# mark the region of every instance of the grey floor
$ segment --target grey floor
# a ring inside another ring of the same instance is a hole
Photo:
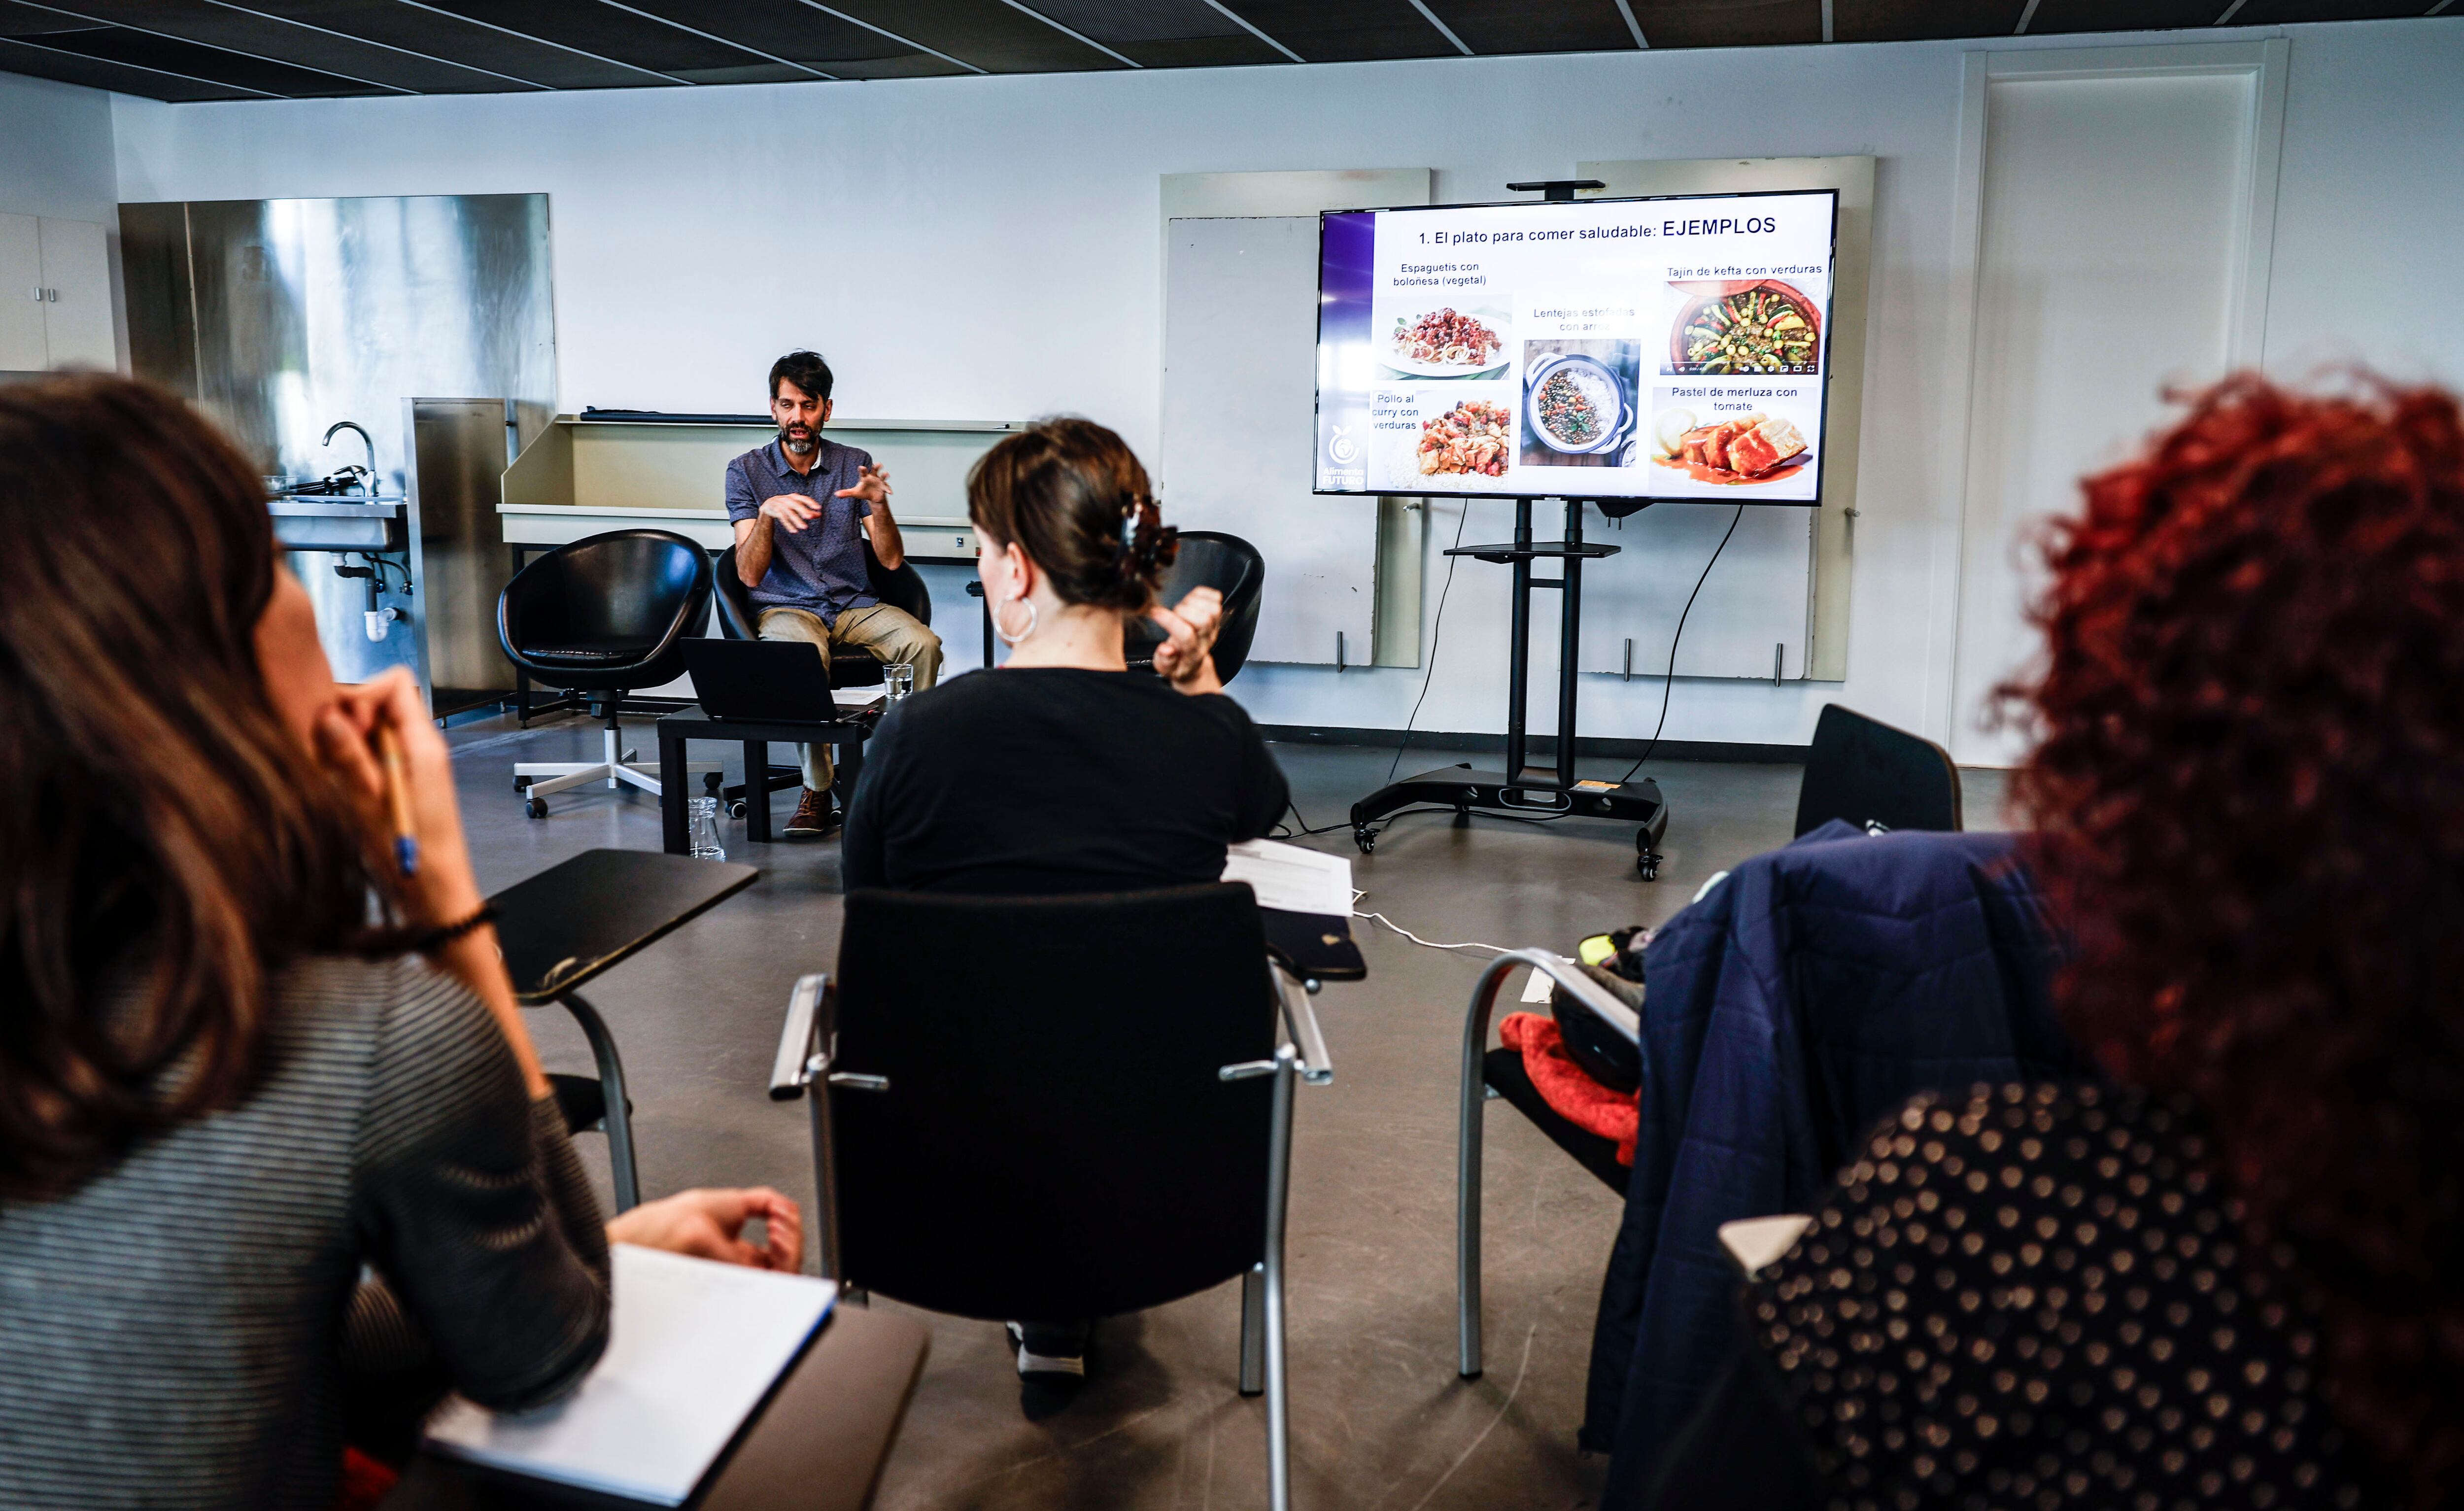
[[[1333,1085],[1303,1090],[1294,1160],[1289,1303],[1295,1497],[1300,1506],[1412,1511],[1435,1507],[1576,1507],[1594,1504],[1604,1463],[1575,1450],[1593,1305],[1617,1216],[1617,1199],[1508,1109],[1489,1108],[1486,1170],[1487,1374],[1467,1383],[1453,1369],[1453,1103],[1462,1012],[1484,952],[1427,949],[1362,922],[1368,981],[1326,988],[1318,1008],[1339,1073]],[[1238,1286],[1101,1325],[1093,1378],[1072,1393],[1023,1387],[995,1325],[929,1315],[934,1351],[878,1495],[880,1507],[1252,1507],[1265,1504],[1264,1404],[1236,1394]],[[698,1184],[769,1184],[809,1202],[812,1180],[802,1108],[768,1102],[763,1083],[792,980],[833,964],[842,918],[837,843],[748,844],[739,821],[724,827],[730,857],[763,868],[755,886],[605,977],[590,994],[623,1046],[633,1089],[645,1191],[652,1195]],[[1789,839],[1799,773],[1793,766],[1655,762],[1672,815],[1659,881],[1637,879],[1630,826],[1404,818],[1355,868],[1360,905],[1432,941],[1569,950],[1582,934],[1667,918],[1715,871]],[[513,761],[596,758],[597,728],[565,718],[522,733],[507,717],[452,730],[462,800],[483,887],[493,891],[592,846],[658,847],[656,801],[595,787],[551,797],[546,820],[525,819],[510,785]],[[1383,780],[1393,751],[1277,745],[1298,805],[1312,823],[1331,824]],[[550,1008],[532,1019],[551,1069],[588,1072],[590,1060],[571,1022]],[[1967,773],[1970,824],[1984,827],[2001,801],[1998,773]],[[1406,774],[1471,757],[1413,752]],[[583,1150],[606,1191],[602,1140],[585,1136]],[[1303,843],[1351,855],[1342,831]]]

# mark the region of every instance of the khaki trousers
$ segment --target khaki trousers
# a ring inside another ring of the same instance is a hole
[[[759,640],[802,642],[817,646],[826,668],[835,646],[858,648],[885,665],[907,663],[914,667],[914,690],[919,692],[935,685],[941,661],[941,641],[934,631],[899,607],[877,602],[840,613],[834,625],[825,625],[818,614],[800,608],[772,606],[761,609],[757,625]],[[828,792],[833,780],[833,766],[827,745],[799,745],[803,785],[813,792]]]

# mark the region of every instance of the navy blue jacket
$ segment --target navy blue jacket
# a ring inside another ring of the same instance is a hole
[[[1715,1235],[1730,1219],[1813,1210],[1837,1169],[1872,1126],[1920,1090],[2076,1077],[2083,1067],[2052,1016],[2048,988],[2057,953],[2038,900],[2008,834],[1899,833],[1871,838],[1837,821],[1743,865],[1657,934],[1646,951],[1639,1128],[1626,1211],[1604,1282],[1591,1369],[1583,1445],[1614,1453],[1604,1505],[1626,1505],[1660,1446],[1692,1408],[1730,1346],[1738,1275]]]

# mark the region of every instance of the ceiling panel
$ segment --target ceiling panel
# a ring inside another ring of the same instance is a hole
[[[1821,39],[1821,0],[1633,0],[1632,8],[1651,49],[1818,43]]]
[[[791,0],[627,0],[636,9],[685,24],[767,55],[838,77],[915,77],[919,75],[958,74],[968,71],[846,19]],[[879,72],[886,67],[905,70],[895,75]]]
[[[2028,25],[2031,35],[2082,32],[2171,29],[2211,25],[2231,0],[2042,0]]]
[[[1542,7],[1526,0],[1426,0],[1432,10],[1476,55],[1631,50],[1636,46],[1633,34],[1612,0],[1561,0]]]
[[[1839,42],[1869,42],[2005,35],[2013,33],[2025,9],[2025,0],[1835,0],[1833,40]]]
[[[1126,65],[1040,18],[998,0],[831,0],[831,9],[992,73],[1026,73],[1120,69]]]
[[[94,20],[111,22],[417,93],[495,92],[523,87],[507,77],[433,59],[200,0],[66,0],[61,8]]]
[[[2233,17],[2233,24],[2266,25],[2364,19],[2387,19],[2422,16],[2435,0],[2250,0]],[[2443,14],[2464,18],[2464,13],[2452,4]]]
[[[272,17],[290,19],[473,67],[488,69],[542,86],[557,88],[643,87],[663,82],[659,76],[517,35],[419,5],[390,0],[227,0],[235,9]]]
[[[158,73],[153,73],[9,36],[5,26],[0,26],[0,71],[147,98],[180,102],[261,99],[265,97],[217,84],[202,83]]]
[[[1285,62],[1289,60],[1226,15],[1199,0],[1029,0],[1032,11],[1149,67],[1230,66]]]
[[[1226,0],[1228,7],[1308,62],[1321,62],[1459,55],[1456,48],[1405,0]]]
[[[45,45],[102,59],[239,87],[267,95],[295,98],[325,98],[391,94],[395,92],[366,82],[117,26],[94,26],[84,30],[58,32],[41,39]]]
[[[761,61],[743,50],[619,6],[572,0],[428,0],[437,8],[633,67],[678,77],[690,70],[732,69]]]

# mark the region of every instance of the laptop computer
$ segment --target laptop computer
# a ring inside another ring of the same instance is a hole
[[[832,722],[843,716],[818,648],[802,642],[693,638],[681,642],[684,661],[703,711],[715,718],[783,722]]]

